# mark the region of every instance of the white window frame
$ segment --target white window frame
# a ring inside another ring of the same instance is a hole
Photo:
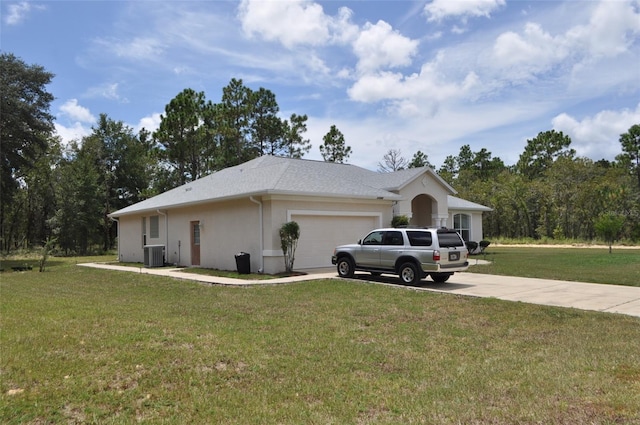
[[[453,216],[453,224],[454,229],[458,232],[465,242],[471,241],[471,226],[472,218],[471,214],[464,213],[460,213],[455,213]],[[467,223],[466,227],[463,227],[463,217],[466,217]]]

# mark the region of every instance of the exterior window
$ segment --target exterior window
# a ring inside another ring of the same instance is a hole
[[[411,246],[432,246],[432,237],[431,233],[423,231],[407,231],[407,235]]]
[[[384,232],[382,231],[376,231],[371,233],[364,239],[363,244],[364,245],[381,245],[383,240]]]
[[[464,241],[470,241],[470,216],[466,214],[454,214],[454,228],[462,237]]]
[[[193,241],[194,245],[200,245],[200,226],[198,223],[194,223],[193,226]]]
[[[150,238],[159,238],[159,216],[151,216],[150,219]]]
[[[383,243],[385,245],[393,245],[400,246],[404,245],[403,237],[401,232],[399,231],[386,231]]]
[[[147,246],[147,233],[146,228],[147,230],[146,223],[146,217],[142,217],[142,234],[141,232],[142,238],[142,242],[143,248],[146,244]]]

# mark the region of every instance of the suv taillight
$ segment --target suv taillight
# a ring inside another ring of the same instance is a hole
[[[438,250],[434,250],[433,255],[433,260],[435,261],[439,261],[440,259],[440,251]]]

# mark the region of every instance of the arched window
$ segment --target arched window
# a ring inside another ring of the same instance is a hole
[[[471,219],[469,214],[463,214],[459,213],[454,215],[454,228],[462,237],[464,241],[470,241],[470,225]]]

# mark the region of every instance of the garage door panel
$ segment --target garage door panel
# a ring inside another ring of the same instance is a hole
[[[355,243],[378,225],[378,217],[304,215],[292,215],[292,220],[297,222],[300,226],[300,238],[298,244],[294,266],[297,269],[331,266],[331,256],[336,245]]]

